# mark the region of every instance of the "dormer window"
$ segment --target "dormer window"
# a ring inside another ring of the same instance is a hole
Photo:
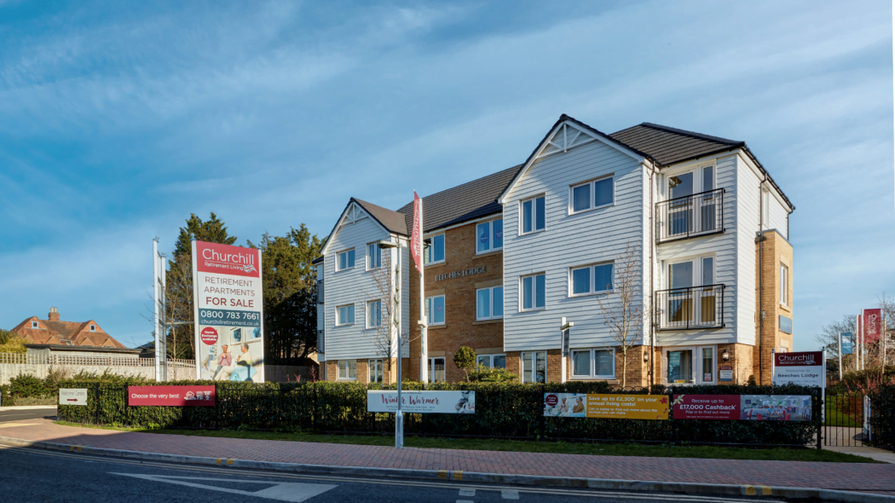
[[[39,322],[37,321],[32,321],[31,324],[31,328],[34,329],[39,329]]]
[[[90,332],[96,332],[96,325],[90,325],[89,330],[90,328]]]

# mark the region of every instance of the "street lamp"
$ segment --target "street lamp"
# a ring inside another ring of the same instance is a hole
[[[403,433],[402,392],[402,363],[401,352],[402,340],[400,326],[398,324],[397,337],[397,408],[395,420],[395,447],[402,450],[404,445]],[[400,250],[400,244],[385,240],[378,241],[379,250],[396,248]],[[399,299],[400,271],[400,253],[398,253],[398,266],[396,272],[397,280],[395,284],[395,299]],[[393,317],[399,324],[401,317],[396,313],[396,309],[391,309],[392,315],[389,320],[390,325]],[[389,337],[391,337],[391,330],[389,330]],[[394,299],[389,299],[390,303]]]

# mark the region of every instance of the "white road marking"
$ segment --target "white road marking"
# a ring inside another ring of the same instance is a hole
[[[196,488],[223,492],[296,503],[302,502],[308,499],[319,495],[336,487],[335,485],[300,483],[282,483],[253,480],[236,480],[227,478],[193,477],[179,477],[155,475],[120,473],[108,472],[111,474]],[[270,485],[275,484],[271,487],[252,492],[196,483],[178,479],[207,481],[229,483],[244,483]]]
[[[519,493],[518,491],[514,491],[504,490],[505,491],[501,491],[501,495],[502,499],[507,499],[518,500],[519,498]]]
[[[477,490],[473,489],[460,489],[459,492],[459,496],[467,496],[474,497]]]

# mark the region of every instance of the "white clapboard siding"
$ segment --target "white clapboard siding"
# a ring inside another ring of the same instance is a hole
[[[599,141],[595,141],[573,149],[537,160],[507,195],[504,207],[504,285],[505,291],[504,346],[506,351],[560,348],[560,318],[564,316],[575,323],[571,338],[572,347],[588,347],[616,345],[605,325],[595,296],[569,298],[569,267],[612,261],[623,252],[628,241],[642,253],[644,236],[643,187],[645,177],[639,160]],[[575,215],[569,215],[570,186],[607,175],[615,175],[615,205]],[[520,313],[520,276],[546,271],[546,310]],[[519,236],[519,219],[520,201],[541,194],[545,195],[546,231]]]
[[[366,302],[383,296],[371,273],[366,270],[367,244],[389,238],[389,234],[369,216],[365,216],[349,224],[342,225],[336,229],[327,250],[324,262],[325,272],[325,284],[324,288],[325,302],[326,359],[330,361],[348,359],[361,359],[383,357],[378,354],[375,342],[377,335],[376,329],[365,329],[366,311]],[[336,326],[337,307],[348,304],[355,304],[355,324],[346,326]],[[355,268],[336,272],[335,268],[338,260],[337,253],[351,248],[355,248]],[[386,310],[383,305],[383,325],[387,324]]]
[[[788,231],[788,212],[783,202],[774,195],[771,195],[769,203],[769,229],[776,229],[785,239],[789,240]],[[771,194],[775,193],[777,190],[771,187]]]
[[[756,310],[757,300],[756,296],[757,280],[756,262],[757,264],[755,239],[760,228],[760,184],[762,179],[741,155],[737,157],[739,195],[737,202],[738,233],[737,237],[738,255],[738,269],[737,273],[739,288],[737,317],[738,323],[738,343],[755,345],[757,327]]]
[[[657,250],[660,264],[656,272],[656,290],[664,290],[669,288],[668,273],[668,263],[681,259],[703,255],[715,255],[715,277],[716,283],[725,285],[724,296],[724,328],[707,330],[657,331],[657,344],[661,346],[679,346],[683,345],[731,343],[737,341],[737,294],[739,290],[737,282],[737,237],[736,204],[738,192],[736,155],[719,158],[715,161],[716,169],[716,188],[725,188],[723,212],[724,233],[675,241],[659,244]],[[667,185],[667,177],[663,176],[662,181]],[[692,166],[705,166],[704,162]]]

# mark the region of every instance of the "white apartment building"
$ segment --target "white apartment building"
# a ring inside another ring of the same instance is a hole
[[[608,135],[563,114],[523,164],[430,196],[436,221],[424,220],[425,235],[450,263],[464,267],[481,263],[481,240],[495,237],[500,222],[502,246],[486,255],[500,274],[487,282],[469,281],[439,289],[426,277],[426,297],[439,298],[445,310],[445,331],[430,331],[429,346],[444,348],[445,376],[457,378],[449,354],[462,340],[501,355],[484,361],[517,372],[524,382],[604,380],[620,384],[626,366],[626,385],[744,383],[750,378],[769,383],[771,351],[788,351],[792,346],[792,249],[789,243],[789,215],[795,208],[744,143],[647,123]],[[354,379],[374,379],[384,353],[371,347],[358,324],[344,325],[338,317],[351,306],[364,312],[364,331],[371,329],[370,310],[386,310],[369,303],[372,275],[342,274],[345,269],[377,266],[373,242],[389,240],[406,247],[381,249],[394,261],[401,250],[402,300],[392,309],[401,320],[401,329],[412,334],[417,327],[413,299],[419,297],[419,285],[413,281],[406,246],[410,218],[408,205],[397,212],[352,199],[328,240],[317,268],[325,286],[321,301],[321,360],[327,360],[327,379],[349,378],[351,365],[363,366],[365,375]],[[620,273],[628,269],[637,272],[627,289],[644,315],[628,339],[628,360],[622,364],[622,347],[604,312],[618,308],[622,290]],[[480,291],[500,288],[502,307],[496,320],[490,305],[489,332],[481,332]],[[418,368],[419,346],[411,343],[403,354],[409,369]],[[463,216],[444,218],[454,204],[463,208]],[[564,321],[571,323],[565,352],[561,328]]]

